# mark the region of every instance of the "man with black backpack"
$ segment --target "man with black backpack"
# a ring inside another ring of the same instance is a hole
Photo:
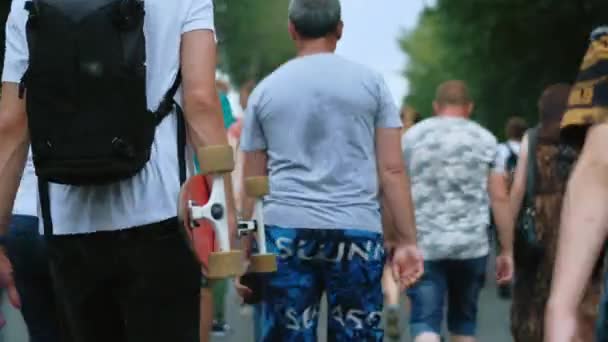
[[[7,25],[6,52],[0,108],[0,233],[4,235],[30,141],[39,185],[41,228],[49,247],[51,271],[59,302],[63,303],[70,333],[75,341],[185,341],[199,341],[200,268],[179,230],[176,216],[179,187],[186,177],[185,157],[186,131],[193,147],[227,144],[220,105],[215,87],[216,50],[212,0],[99,0],[77,1],[41,0],[14,0]],[[10,266],[0,269],[0,280],[12,285]]]

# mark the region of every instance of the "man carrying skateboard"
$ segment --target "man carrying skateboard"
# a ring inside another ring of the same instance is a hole
[[[321,295],[326,292],[329,306],[328,341],[382,341],[381,317],[383,302],[381,281],[385,257],[380,212],[379,188],[383,188],[384,210],[389,210],[395,223],[395,247],[392,259],[393,271],[404,287],[415,281],[422,272],[422,259],[416,245],[416,233],[409,185],[400,150],[401,124],[398,111],[381,76],[364,67],[334,55],[336,45],[342,34],[340,0],[292,0],[289,7],[289,31],[298,51],[298,57],[285,64],[258,85],[250,97],[241,139],[241,148],[244,152],[244,178],[269,175],[270,192],[264,199],[267,251],[278,254],[278,272],[265,276],[261,293],[263,329],[262,341],[316,340],[316,331]],[[238,284],[239,291],[246,297],[255,294]],[[244,206],[243,216],[249,216],[248,206]]]
[[[5,234],[20,175],[23,169],[30,140],[39,184],[42,230],[49,247],[51,271],[59,302],[64,305],[69,332],[76,342],[168,341],[194,342],[199,340],[199,308],[201,270],[178,228],[177,201],[180,184],[186,177],[184,149],[187,133],[193,147],[227,144],[220,105],[215,87],[216,50],[212,0],[94,0],[88,1],[14,0],[7,25],[6,50],[0,110],[0,233]],[[3,281],[12,282],[10,266],[0,270]]]

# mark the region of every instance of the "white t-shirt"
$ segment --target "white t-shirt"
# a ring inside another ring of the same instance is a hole
[[[50,184],[50,202],[54,233],[59,235],[108,231],[135,227],[160,221],[176,216],[179,187],[179,176],[177,146],[177,133],[176,116],[172,115],[161,123],[157,128],[150,161],[142,171],[131,179],[107,186],[97,187],[80,187]],[[213,0],[145,0],[146,15],[144,29],[146,37],[147,69],[147,96],[149,109],[155,109],[174,81],[179,67],[181,39],[183,33],[196,30],[214,30]],[[24,8],[25,0],[13,0],[11,12],[7,21],[5,65],[3,75],[3,82],[19,82],[28,65],[28,54],[25,27],[28,15]],[[176,98],[181,104],[181,91]]]
[[[508,160],[512,153],[519,157],[521,142],[510,140],[506,142],[499,144],[496,158],[495,163],[495,171],[506,174],[508,172],[507,167]]]
[[[27,161],[20,184],[14,204],[12,213],[16,215],[37,216],[38,212],[37,200],[38,200],[37,178],[35,172],[32,160],[31,149],[29,152]]]

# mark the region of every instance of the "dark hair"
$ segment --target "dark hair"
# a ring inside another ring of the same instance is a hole
[[[539,136],[545,140],[558,143],[560,135],[560,124],[567,108],[571,87],[569,84],[563,83],[559,83],[547,87],[539,99],[540,123],[540,127]]]
[[[506,137],[511,140],[521,141],[524,135],[528,128],[527,122],[523,118],[516,116],[512,116],[507,122],[505,130]]]
[[[296,31],[303,37],[312,39],[321,38],[336,31],[341,21],[341,6],[339,0],[291,0],[289,7],[289,19],[294,26]]]
[[[413,117],[412,123],[413,122],[415,124],[421,121],[422,117],[421,119],[421,114],[418,112],[414,112]]]

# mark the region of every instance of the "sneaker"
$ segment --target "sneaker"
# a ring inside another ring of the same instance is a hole
[[[392,341],[399,341],[401,337],[399,310],[399,306],[389,306],[386,310],[386,327],[385,331],[388,338]]]
[[[229,332],[231,328],[228,324],[223,321],[219,321],[215,320],[214,319],[211,332],[213,336],[220,337],[226,336]]]
[[[242,316],[251,317],[253,316],[254,312],[252,305],[242,304],[240,306],[240,313]]]

